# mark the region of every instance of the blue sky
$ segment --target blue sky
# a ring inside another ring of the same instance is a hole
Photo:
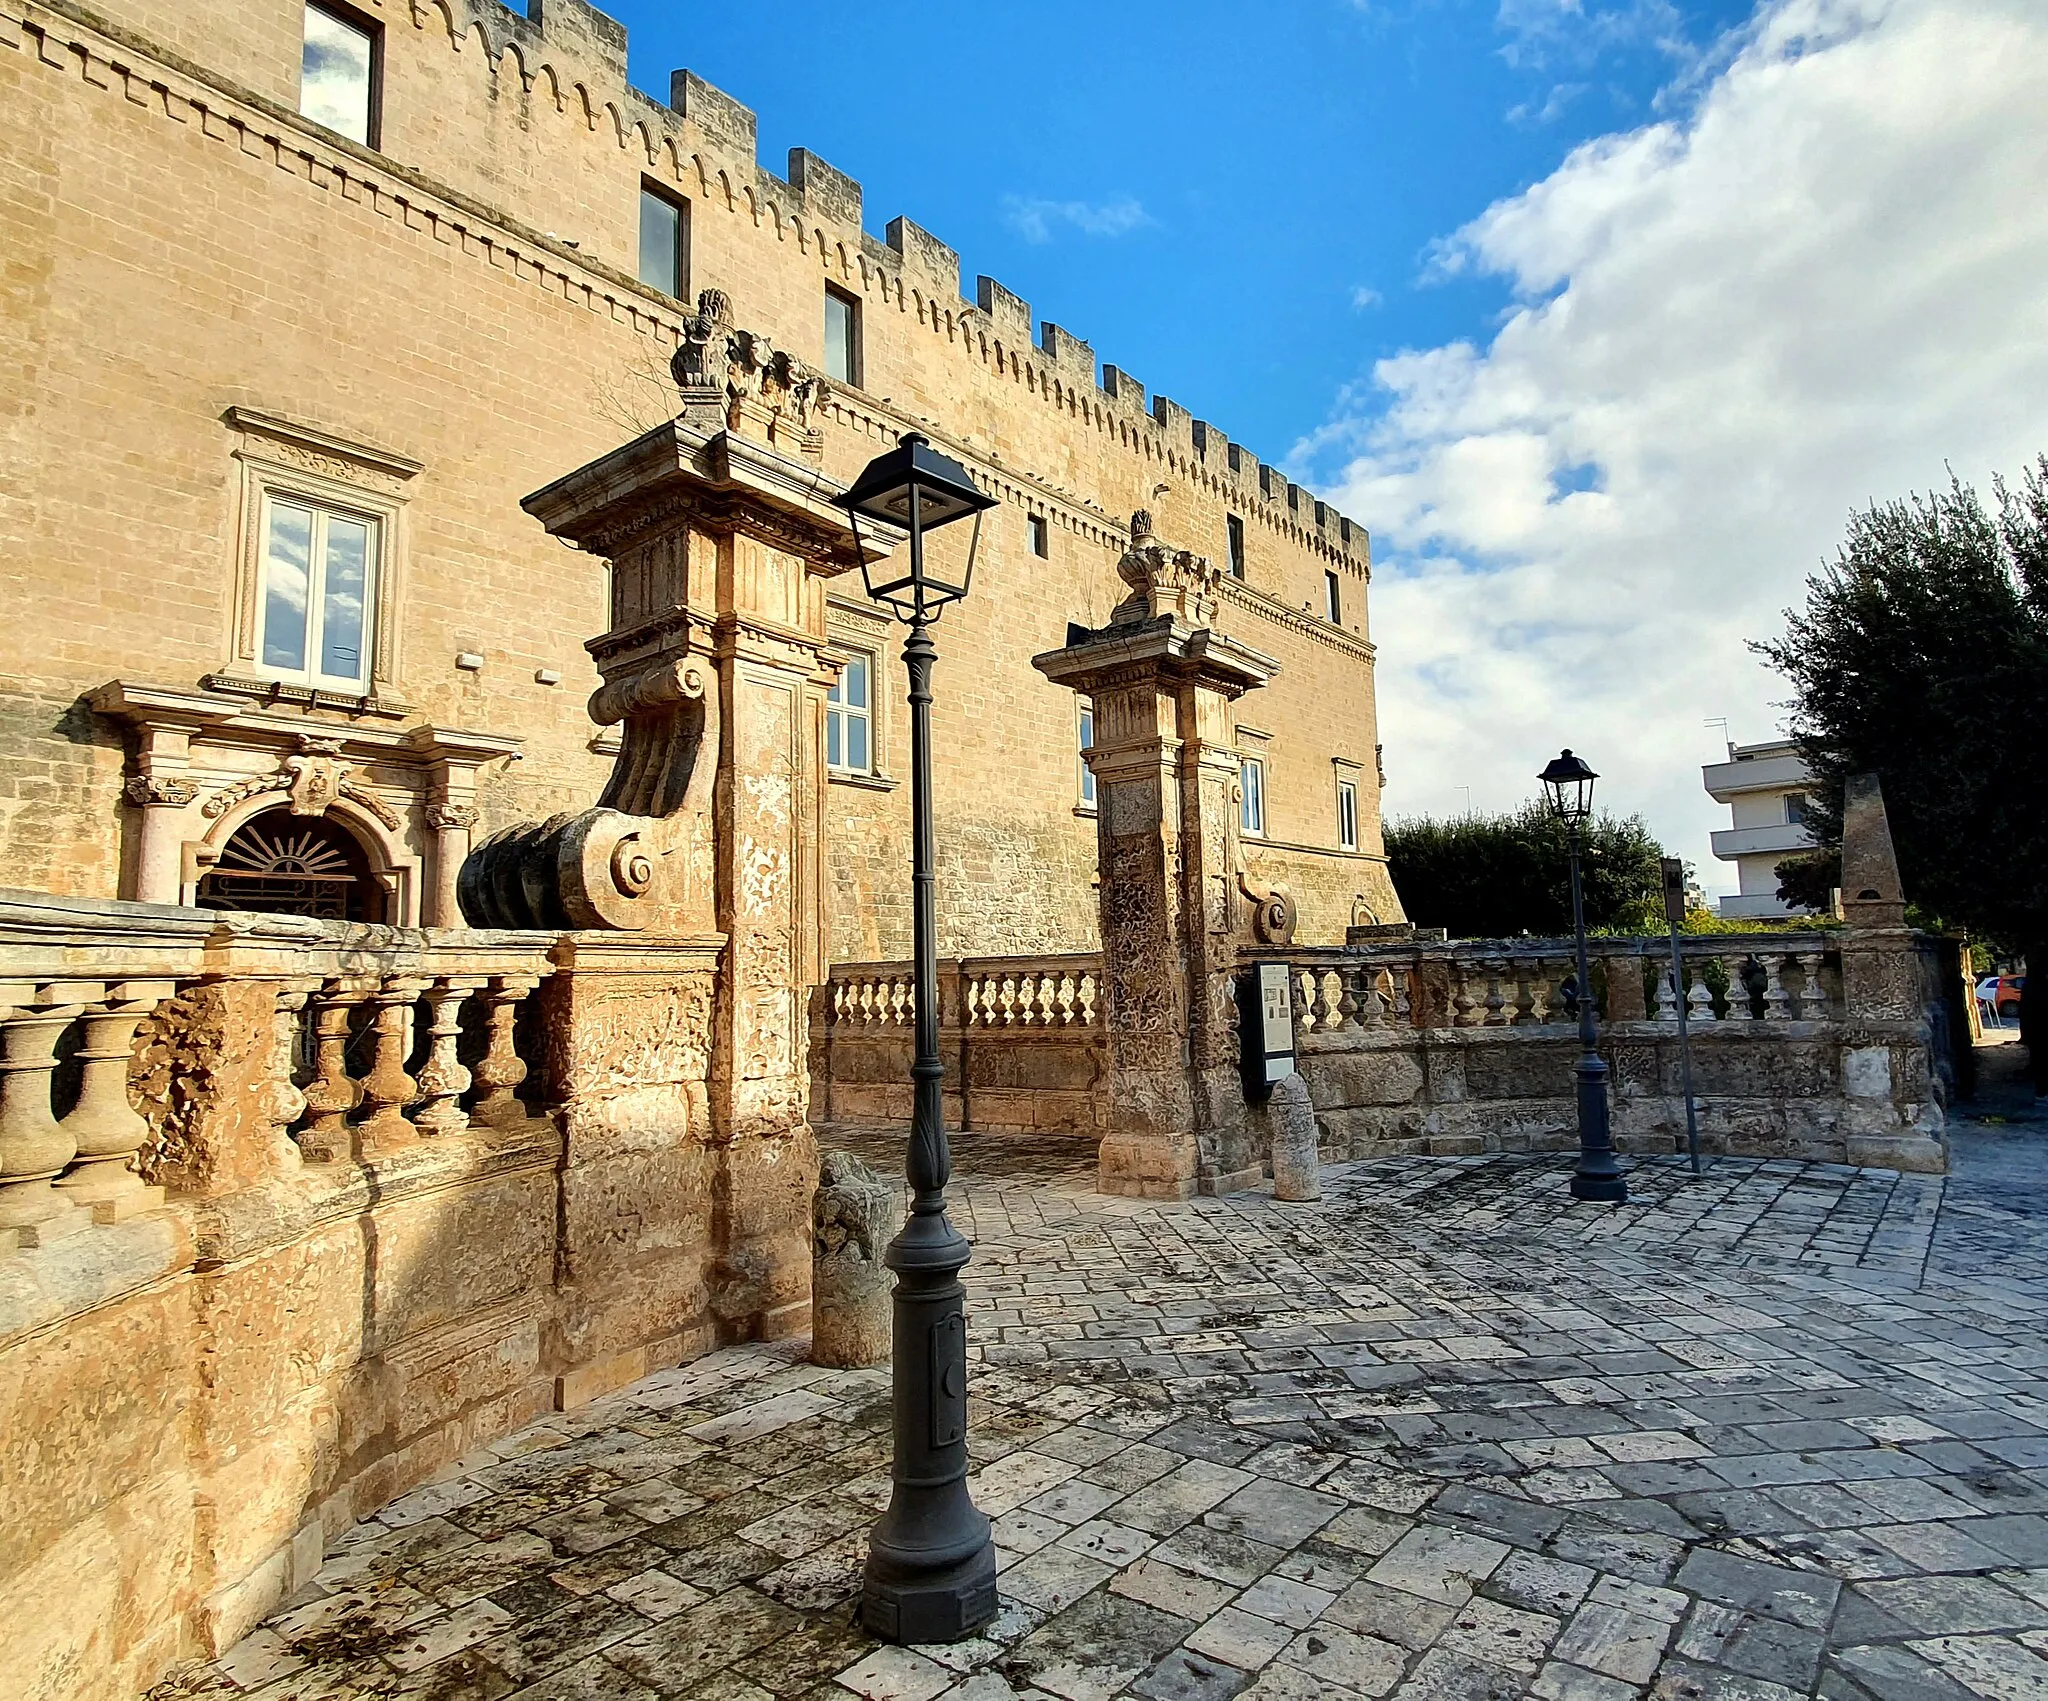
[[[616,0],[608,7],[628,26],[633,79],[664,96],[671,68],[688,67],[758,111],[762,162],[779,171],[789,147],[806,146],[862,182],[872,231],[902,212],[959,250],[967,293],[977,272],[995,277],[1127,371],[1274,461],[1328,416],[1342,390],[1383,354],[1483,332],[1506,299],[1497,279],[1426,280],[1429,248],[1490,203],[1547,175],[1579,140],[1644,120],[1660,87],[1749,8],[1735,0],[1587,0],[1585,13],[1543,0],[1297,0],[1262,6],[1195,0],[960,6],[794,3],[705,8]]]
[[[629,30],[634,78],[659,94],[685,65],[758,111],[764,164],[804,145],[863,183],[870,230],[902,212],[961,251],[965,281],[991,274],[1116,364],[1307,482],[1373,531],[1372,623],[1390,816],[1514,807],[1561,744],[1594,761],[1608,807],[1638,813],[1717,890],[1733,885],[1706,838],[1729,820],[1698,782],[1721,742],[1773,736],[1787,689],[1752,653],[1839,541],[1850,509],[1963,477],[1983,486],[2048,448],[2048,5],[2041,0],[1286,0],[1260,7],[1200,1],[956,7],[792,3],[704,9],[610,0]]]

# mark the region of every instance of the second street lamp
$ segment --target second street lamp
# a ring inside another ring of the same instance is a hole
[[[1598,1053],[1592,984],[1590,979],[1581,870],[1581,838],[1591,817],[1595,771],[1567,748],[1539,775],[1552,813],[1569,831],[1570,879],[1576,945],[1577,1005],[1581,1054],[1577,1069],[1577,1110],[1580,1156],[1569,1188],[1574,1199],[1601,1202],[1624,1202],[1628,1191],[1612,1145],[1608,1101],[1608,1067]]]
[[[936,651],[928,625],[970,588],[982,512],[995,506],[958,462],[934,451],[924,436],[909,432],[894,449],[873,460],[837,503],[848,512],[857,540],[863,518],[907,533],[908,571],[874,565],[859,551],[868,593],[910,627],[904,647],[912,746],[914,980],[914,1110],[905,1163],[912,1199],[906,1224],[887,1250],[884,1261],[895,1272],[892,1373],[894,1449],[891,1504],[872,1531],[860,1606],[861,1625],[876,1637],[899,1643],[957,1642],[996,1615],[996,1569],[990,1522],[974,1505],[967,1487],[967,1373],[963,1270],[972,1249],[945,1215],[950,1156],[944,1123],[938,1025],[930,731],[931,673]],[[971,515],[975,525],[961,573],[935,572],[925,556],[926,533]]]

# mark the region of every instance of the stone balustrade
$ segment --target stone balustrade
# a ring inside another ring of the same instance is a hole
[[[1692,1041],[1696,1111],[1706,1149],[1940,1170],[1946,1019],[1938,974],[1919,961],[1936,943],[1865,939],[1853,930],[1843,934],[1807,931],[1685,937],[1680,985],[1673,982],[1668,938],[1603,938],[1589,942],[1591,992],[1613,1083],[1615,1142],[1626,1151],[1671,1151],[1682,1143],[1685,1125],[1677,1022],[1682,998]],[[1466,1153],[1497,1149],[1565,1149],[1575,1144],[1576,962],[1569,939],[1411,943],[1247,951],[1246,961],[1284,958],[1292,973],[1298,1057],[1315,1101],[1326,1155],[1356,1157],[1399,1151]],[[1845,987],[1844,953],[1866,962],[1903,949],[1914,959],[1874,979],[1919,988],[1917,1006],[1858,1009]]]
[[[0,1585],[31,1596],[80,1566],[137,1599],[138,1670],[196,1650],[222,1650],[317,1569],[325,1540],[510,1429],[732,1340],[799,1332],[807,1326],[814,1146],[802,1122],[775,1138],[736,1127],[711,1070],[722,936],[408,929],[0,892],[0,1479],[18,1485],[0,1543]]]
[[[1100,1001],[1101,958],[1096,954],[941,960],[939,967],[940,1052],[947,1069],[944,1090],[948,1123],[958,1130],[1100,1132],[1103,1125],[1104,1034]],[[813,1120],[908,1119],[911,1110],[910,1063],[914,1048],[915,991],[912,964],[888,962],[836,964],[814,1000],[812,1030]]]

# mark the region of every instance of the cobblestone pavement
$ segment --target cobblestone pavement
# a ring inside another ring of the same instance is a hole
[[[986,1636],[956,1647],[882,1648],[850,1623],[864,1533],[888,1496],[887,1371],[825,1372],[788,1345],[729,1349],[509,1439],[340,1540],[315,1586],[220,1662],[162,1686],[160,1697],[255,1693],[269,1701],[364,1697],[904,1701],[1476,1698],[1898,1701],[2048,1696],[2048,1187],[2048,1127],[2018,1117],[1961,1131],[1951,1182],[1811,1165],[1721,1160],[1696,1180],[1679,1160],[1637,1163],[1624,1210],[1571,1204],[1558,1158],[1414,1159],[1331,1168],[1320,1204],[1282,1206],[1263,1193],[1165,1207],[1094,1196],[1087,1147],[1050,1139],[963,1138],[954,1216],[974,1239],[975,1498],[997,1522],[1003,1609]],[[894,1156],[895,1140],[842,1132],[836,1143]]]

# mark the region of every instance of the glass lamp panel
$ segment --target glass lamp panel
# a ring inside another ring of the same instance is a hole
[[[269,506],[264,569],[264,598],[261,658],[263,666],[300,672],[305,670],[310,591],[313,514],[309,508],[274,500]]]
[[[366,641],[372,526],[369,522],[331,515],[326,520],[320,627],[321,651],[320,672],[329,678],[359,683],[366,679]]]

